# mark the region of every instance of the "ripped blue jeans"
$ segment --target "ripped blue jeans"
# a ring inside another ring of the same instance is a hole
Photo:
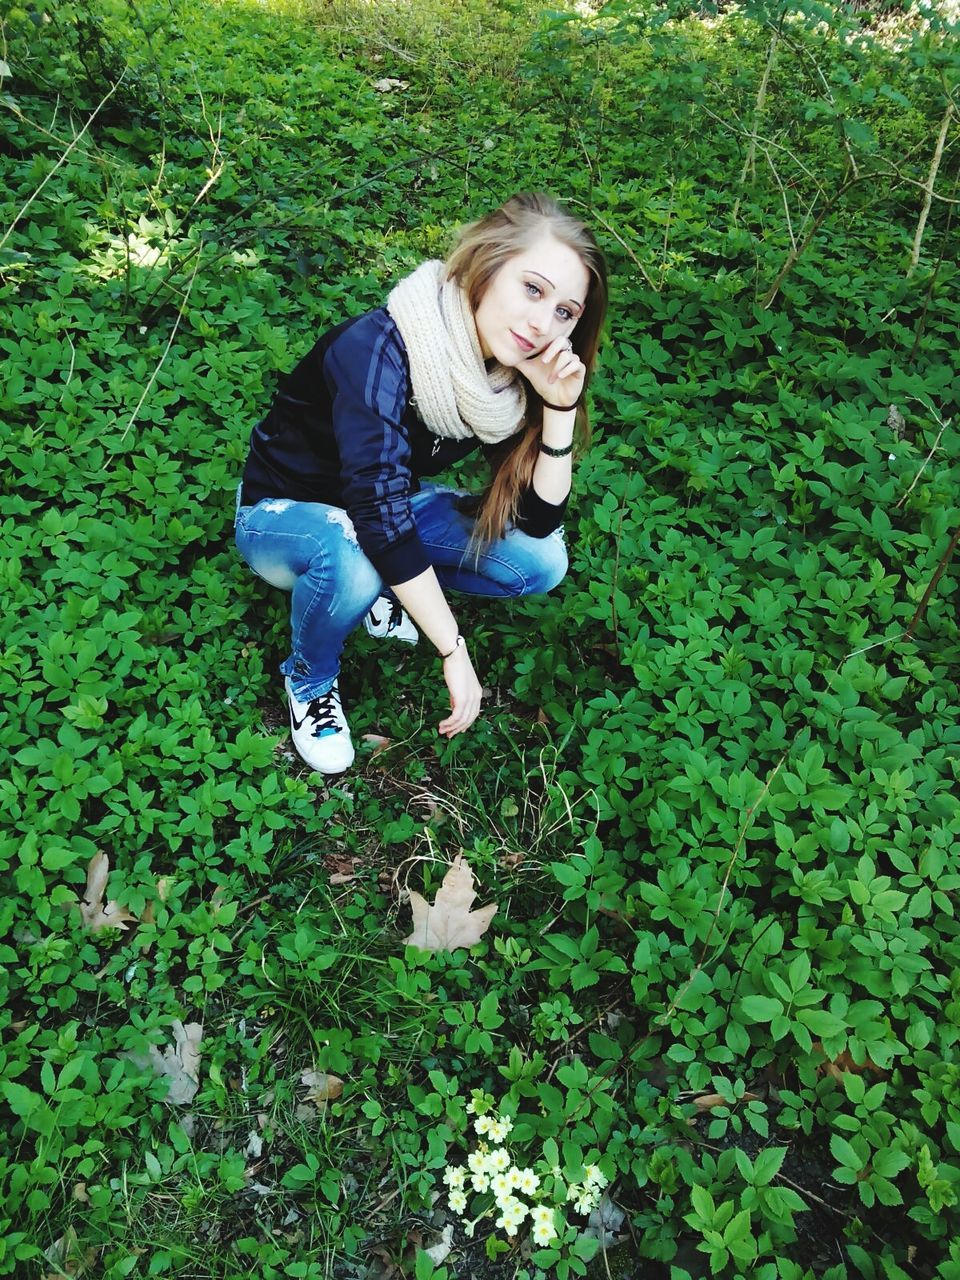
[[[291,592],[291,653],[280,667],[300,701],[308,701],[328,691],[338,676],[344,641],[387,588],[360,546],[348,513],[332,505],[265,498],[254,506],[237,506],[236,545],[247,564],[268,583]],[[462,491],[426,485],[410,499],[418,533],[443,588],[483,597],[512,597],[549,591],[562,580],[568,564],[561,529],[542,539],[534,538],[510,526],[503,538],[487,546],[477,559],[466,551],[473,525],[473,518],[458,511],[455,504]]]

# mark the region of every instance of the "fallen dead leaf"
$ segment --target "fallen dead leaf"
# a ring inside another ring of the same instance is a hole
[[[200,1047],[202,1039],[202,1024],[196,1023],[182,1024],[179,1019],[172,1023],[175,1044],[165,1046],[162,1054],[156,1045],[150,1044],[148,1055],[132,1054],[133,1060],[140,1066],[150,1065],[157,1075],[166,1076],[170,1082],[166,1101],[179,1106],[187,1105],[194,1097],[199,1087],[199,1073]],[[180,1123],[186,1129],[186,1116]]]
[[[79,1182],[72,1188],[72,1199],[83,1204],[89,1203],[89,1197],[86,1188],[86,1182]]]
[[[497,910],[497,905],[493,903],[477,910],[470,910],[476,894],[473,875],[462,854],[456,857],[446,874],[432,906],[417,892],[409,891],[414,924],[413,933],[403,941],[425,951],[454,950],[475,945],[487,929]]]
[[[305,1101],[315,1103],[320,1110],[325,1109],[326,1103],[341,1096],[343,1089],[343,1081],[334,1075],[307,1069],[301,1075],[301,1083],[308,1087],[308,1091],[305,1097]]]
[[[105,853],[98,851],[91,859],[88,866],[86,892],[79,906],[84,925],[91,933],[98,933],[110,927],[125,930],[128,922],[136,922],[137,917],[129,913],[114,900],[109,900],[104,906],[103,901],[109,875],[109,859]]]
[[[699,1111],[707,1111],[720,1106],[729,1106],[729,1101],[718,1094],[705,1094],[694,1098],[693,1101]],[[742,1101],[747,1102],[749,1101],[758,1100],[759,1096],[751,1092],[745,1092],[742,1096]]]
[[[374,82],[373,88],[378,92],[384,93],[394,91],[398,89],[402,90],[408,88],[408,82],[398,79],[390,77],[386,77]]]
[[[845,1049],[836,1057],[829,1060],[820,1041],[813,1041],[813,1049],[826,1060],[818,1069],[838,1080],[842,1079],[843,1074],[848,1073],[863,1074],[869,1071],[883,1078],[888,1078],[889,1073],[868,1058],[862,1063],[857,1063],[850,1054],[849,1050]]]
[[[98,1251],[95,1247],[81,1248],[75,1228],[70,1226],[64,1235],[45,1250],[43,1256],[55,1270],[44,1277],[44,1280],[61,1280],[65,1277],[82,1277],[95,1265]]]
[[[448,1223],[443,1229],[440,1240],[435,1244],[424,1249],[434,1266],[438,1266],[444,1262],[452,1250],[454,1228],[452,1223]]]
[[[372,745],[371,759],[375,757],[381,752],[393,746],[393,739],[380,735],[372,733],[362,734],[362,740]]]

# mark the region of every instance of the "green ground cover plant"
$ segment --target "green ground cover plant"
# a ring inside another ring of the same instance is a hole
[[[0,929],[0,1276],[368,1279],[572,1276],[957,1278],[960,1181],[960,639],[955,542],[960,519],[957,410],[958,33],[945,9],[864,13],[811,4],[705,9],[622,0],[542,11],[509,3],[279,4],[52,0],[12,6],[0,21],[0,435],[2,502]],[[390,281],[446,246],[456,224],[520,189],[548,188],[594,224],[610,259],[614,305],[592,398],[597,438],[579,463],[568,529],[572,572],[554,596],[504,608],[462,607],[490,691],[486,715],[463,741],[432,736],[440,696],[423,657],[356,639],[346,673],[352,725],[371,736],[353,773],[331,782],[307,773],[288,747],[277,666],[285,646],[286,604],[241,565],[231,543],[234,492],[250,431],[275,383],[325,325],[379,303]],[[450,953],[408,949],[410,889],[431,900],[460,852],[497,915],[477,947]],[[494,1114],[531,1211],[519,1224],[471,1185],[468,1235],[453,1173],[477,1156],[476,1115]]]

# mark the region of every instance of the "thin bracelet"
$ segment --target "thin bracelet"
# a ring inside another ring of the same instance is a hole
[[[465,646],[465,641],[462,635],[458,634],[453,648],[447,654],[440,654],[441,660],[444,661],[451,656],[461,647]]]
[[[542,399],[543,407],[559,412],[564,412],[575,411],[579,406],[579,401],[569,406],[559,406]]]
[[[569,445],[563,448],[555,448],[542,443],[540,445],[540,451],[553,458],[561,458],[567,456],[573,452],[573,445],[572,441]]]

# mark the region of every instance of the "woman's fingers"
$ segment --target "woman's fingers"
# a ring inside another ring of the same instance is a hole
[[[456,704],[452,708],[451,715],[439,725],[440,733],[451,737],[468,729],[477,718],[481,707],[481,701],[479,696]]]
[[[444,663],[444,677],[450,697],[451,714],[438,725],[440,734],[450,737],[467,730],[480,713],[482,690],[465,648],[461,648]]]

